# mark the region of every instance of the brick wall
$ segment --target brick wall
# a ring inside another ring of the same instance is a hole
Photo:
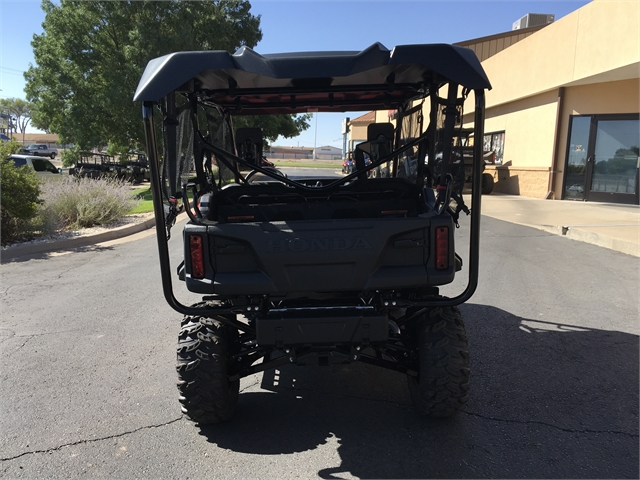
[[[545,198],[548,192],[548,185],[550,168],[542,167],[522,167],[520,168],[508,166],[487,166],[484,172],[492,175],[495,183],[494,192],[515,195],[520,195],[535,198]]]

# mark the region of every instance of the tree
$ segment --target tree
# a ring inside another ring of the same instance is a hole
[[[22,99],[16,98],[17,99],[12,99],[13,101],[12,111],[16,118],[16,124],[18,129],[22,135],[22,139],[24,143],[24,137],[26,130],[26,128],[31,120],[32,116],[32,104]]]
[[[261,127],[264,139],[268,142],[274,142],[280,136],[287,138],[296,137],[300,132],[309,128],[309,120],[312,114],[304,114],[300,115],[269,115],[247,116],[236,116],[233,120],[233,124],[235,128],[242,127]]]
[[[250,14],[250,3],[245,0],[211,0],[198,2],[178,1],[94,1],[60,0],[59,5],[49,0],[42,0],[42,7],[46,14],[41,35],[35,35],[32,43],[36,64],[25,73],[27,98],[34,103],[35,109],[32,122],[36,127],[57,133],[63,143],[73,143],[84,149],[109,143],[133,150],[141,148],[144,143],[140,105],[133,102],[132,98],[144,68],[150,59],[180,50],[226,50],[232,52],[243,45],[254,47],[263,36],[259,27],[260,17]],[[309,126],[304,117],[283,116],[268,123],[269,130],[285,136],[294,136]]]
[[[19,98],[7,98],[3,99],[0,99],[0,108],[3,112],[7,112],[11,118],[16,128],[23,135],[23,142],[26,129],[32,117],[32,105],[31,103]]]

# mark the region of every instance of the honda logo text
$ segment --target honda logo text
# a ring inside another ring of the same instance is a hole
[[[371,248],[369,242],[363,237],[356,237],[352,239],[344,237],[331,237],[333,238],[309,239],[304,239],[300,238],[271,240],[268,245],[268,252],[294,252],[317,251],[356,250],[361,249],[367,249]]]

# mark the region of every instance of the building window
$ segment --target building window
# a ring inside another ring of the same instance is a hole
[[[484,135],[483,144],[483,150],[485,153],[489,152],[493,152],[494,154],[491,158],[487,158],[487,163],[491,163],[491,159],[496,165],[502,165],[504,152],[505,132],[501,131],[502,132],[494,132],[488,133]]]

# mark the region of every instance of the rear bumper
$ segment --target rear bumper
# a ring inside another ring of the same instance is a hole
[[[289,346],[295,347],[309,345],[319,346],[348,345],[367,345],[385,343],[388,339],[388,319],[386,315],[378,313],[372,307],[324,309],[316,311],[312,309],[294,309],[270,310],[268,316],[256,318],[256,337],[258,345],[275,347],[279,348]]]

